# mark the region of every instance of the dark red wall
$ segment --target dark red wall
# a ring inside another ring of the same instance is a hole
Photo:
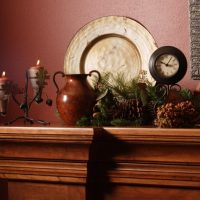
[[[85,24],[94,19],[104,16],[113,15],[128,16],[142,23],[148,29],[155,39],[158,46],[168,45],[172,45],[181,49],[187,57],[189,63],[188,72],[181,84],[192,89],[196,87],[197,82],[190,80],[190,49],[188,0],[176,1],[172,0],[86,0],[7,0],[1,2],[0,9],[0,23],[1,29],[0,34],[0,72],[5,70],[11,79],[22,87],[24,82],[24,78],[25,70],[36,63],[37,59],[40,58],[42,63],[48,70],[51,75],[56,71],[63,70],[64,57],[68,45],[74,34]],[[32,113],[34,117],[45,119],[52,121],[59,121],[55,114],[56,110],[55,104],[50,108],[44,104],[34,106]],[[8,117],[10,119],[17,116],[20,110],[11,101]],[[55,100],[56,95],[56,91],[51,80],[45,91]]]

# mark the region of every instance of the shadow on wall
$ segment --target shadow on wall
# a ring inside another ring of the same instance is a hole
[[[93,141],[92,142],[89,151],[89,158],[87,166],[87,171],[86,194],[86,200],[104,200],[106,197],[106,195],[111,193],[114,189],[115,185],[111,181],[111,177],[109,176],[109,172],[117,169],[118,165],[115,159],[114,158],[118,155],[122,154],[127,153],[130,151],[130,147],[128,143],[122,141],[115,137],[111,134],[105,130],[101,128],[95,128],[94,131]]]

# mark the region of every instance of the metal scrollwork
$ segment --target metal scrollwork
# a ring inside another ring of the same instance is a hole
[[[160,101],[156,102],[155,101],[154,108],[154,113],[156,113],[157,107],[163,102],[167,99],[170,93],[170,91],[177,91],[177,92],[181,91],[181,86],[177,84],[165,84],[159,83],[155,86],[156,88],[156,92],[159,97]]]
[[[163,99],[167,98],[168,94],[169,96],[170,91],[174,90],[179,91],[181,91],[181,86],[177,84],[172,84],[168,85],[164,84],[157,84],[156,87],[157,92],[160,92],[158,93],[162,100]]]

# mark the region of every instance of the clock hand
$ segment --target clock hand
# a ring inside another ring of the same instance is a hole
[[[172,55],[166,65],[169,66],[169,62],[171,61],[172,57]]]
[[[161,61],[160,61],[162,64],[167,65],[167,64]]]

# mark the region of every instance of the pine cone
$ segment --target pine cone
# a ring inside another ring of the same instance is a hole
[[[157,117],[155,121],[155,125],[165,128],[169,128],[178,127],[176,128],[185,127],[192,127],[194,124],[194,120],[197,116],[197,112],[194,106],[191,101],[183,101],[185,102],[175,103],[167,103],[157,108],[157,112],[156,115]]]
[[[143,105],[141,101],[140,100],[132,99],[127,99],[129,100],[124,100],[116,103],[116,104],[113,110],[113,119],[121,119],[134,120],[140,118],[142,118],[144,113]]]

